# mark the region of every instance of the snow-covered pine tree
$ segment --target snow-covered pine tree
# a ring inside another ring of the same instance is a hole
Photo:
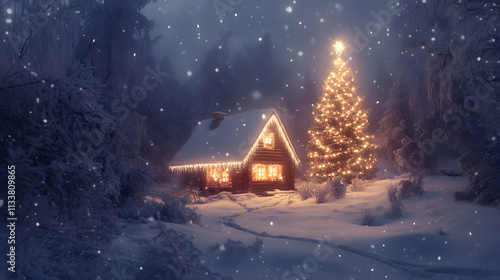
[[[89,60],[85,60],[85,64],[75,58],[75,39],[84,37],[78,32],[80,22],[74,18],[78,8],[65,1],[56,8],[42,1],[8,1],[12,4],[6,13],[13,19],[13,26],[6,25],[4,19],[0,23],[0,33],[12,35],[15,41],[0,43],[0,58],[2,62],[0,70],[0,117],[2,128],[0,132],[0,168],[6,171],[8,165],[15,166],[16,174],[16,240],[16,278],[23,279],[105,279],[118,276],[105,274],[117,264],[102,256],[111,251],[109,245],[113,235],[118,233],[117,220],[124,207],[122,202],[143,200],[143,189],[151,183],[146,164],[139,156],[139,149],[144,133],[144,118],[132,112],[127,120],[121,120],[111,109],[111,103],[117,95],[110,81],[104,83],[94,73],[107,70],[98,65],[89,66]],[[192,260],[198,261],[193,245],[175,236],[168,241],[179,249],[158,248],[162,255],[176,258],[180,255],[192,257],[179,260],[179,264],[185,270],[193,269]],[[34,14],[41,15],[51,14],[43,26],[35,25],[32,21]],[[127,265],[139,268],[139,255]],[[7,172],[1,172],[0,180],[7,183]],[[0,196],[6,197],[7,188],[0,188]],[[89,16],[82,24],[90,24],[93,16]],[[99,5],[103,1],[85,1]],[[129,207],[138,207],[133,203],[128,203]],[[6,241],[0,247],[5,251]],[[52,62],[44,64],[45,59]]]
[[[372,177],[376,166],[375,145],[371,143],[373,136],[365,134],[365,130],[368,125],[368,119],[366,111],[362,109],[361,105],[363,99],[357,95],[354,77],[351,69],[343,58],[342,53],[344,47],[340,41],[334,45],[337,56],[332,63],[332,71],[324,83],[323,93],[313,110],[314,123],[309,132],[311,138],[308,145],[308,157],[309,161],[308,178],[315,181],[325,182],[329,178],[341,175],[349,180],[356,177]]]
[[[469,189],[464,193],[457,194],[456,199],[475,199],[476,203],[487,204],[500,200],[500,175],[498,171],[500,154],[500,112],[499,107],[500,99],[497,93],[500,89],[498,79],[500,72],[498,65],[500,58],[499,46],[500,35],[497,31],[499,6],[491,1],[429,1],[425,3],[406,0],[401,3],[405,8],[399,17],[395,18],[392,27],[400,36],[402,50],[407,59],[412,60],[418,78],[411,87],[410,105],[412,113],[420,120],[429,116],[428,120],[418,126],[420,136],[415,140],[418,147],[423,152],[421,140],[435,143],[443,141],[456,152],[461,153],[457,161],[469,178]],[[436,134],[442,136],[434,140]],[[427,20],[421,20],[424,16]]]
[[[397,80],[390,91],[388,100],[384,104],[385,111],[382,119],[379,123],[378,134],[380,138],[380,147],[382,151],[382,155],[390,161],[394,162],[395,158],[394,152],[403,147],[402,140],[406,137],[411,135],[412,128],[411,123],[411,114],[409,104],[409,97],[404,85],[403,85],[401,80]]]

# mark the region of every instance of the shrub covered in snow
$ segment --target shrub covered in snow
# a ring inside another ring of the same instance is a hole
[[[396,186],[390,185],[388,189],[388,198],[390,205],[389,213],[394,217],[401,217],[403,213],[404,207],[404,206],[398,193],[398,188],[397,190]]]
[[[368,181],[360,179],[361,178],[354,178],[351,183],[350,190],[354,192],[364,191],[366,188],[368,184]]]
[[[200,204],[204,202],[200,199],[201,195],[199,188],[190,186],[186,186],[180,191],[173,194],[175,197],[185,201],[186,204]]]
[[[168,195],[164,195],[161,200],[163,202],[150,201],[146,201],[140,206],[135,209],[137,207],[131,207],[131,210],[125,211],[122,215],[123,218],[131,219],[133,221],[144,222],[150,219],[160,220],[165,222],[182,224],[191,223],[198,223],[200,219],[200,215],[190,208],[186,206],[185,202],[181,199]]]
[[[457,192],[455,192],[454,197],[455,200],[458,201],[474,201],[474,200],[477,196],[472,190],[468,189],[463,191]]]
[[[347,184],[346,179],[340,176],[337,176],[328,180],[326,183],[331,191],[332,198],[333,197],[337,199],[345,197],[345,195],[347,191]]]
[[[263,240],[257,237],[255,242],[251,246],[246,246],[240,241],[236,241],[229,239],[224,243],[222,244],[217,243],[213,246],[208,249],[211,251],[222,251],[225,256],[238,256],[246,252],[250,252],[259,253],[263,246]]]
[[[362,211],[362,225],[367,226],[373,226],[375,223],[376,215],[373,210],[367,209],[366,209]]]
[[[399,190],[401,198],[407,198],[415,196],[419,196],[423,194],[424,193],[422,176],[421,175],[417,175],[417,176],[412,177],[408,180],[401,180],[399,184],[400,188]]]
[[[200,260],[201,254],[183,234],[172,230],[167,230],[160,228],[160,234],[152,240],[143,244],[139,263],[135,265],[135,279],[170,279],[174,280],[189,279],[212,280],[233,279],[228,277],[224,277],[218,274],[211,273],[210,270],[202,265]]]
[[[466,173],[469,180],[469,189],[455,194],[455,200],[474,200],[475,203],[482,205],[488,205],[500,200],[500,173],[498,169],[500,165],[500,144],[495,143],[487,145],[486,151],[472,150],[466,152],[464,148],[464,154],[459,159],[459,165]],[[484,156],[480,156],[482,152]]]
[[[304,200],[310,197],[314,197],[317,203],[323,203],[327,202],[330,198],[340,198],[344,197],[347,191],[347,183],[344,177],[338,176],[331,179],[324,183],[310,182],[305,182],[297,186],[297,190],[301,196],[302,200]]]
[[[318,204],[324,203],[328,200],[331,195],[332,191],[331,184],[325,183],[321,184],[315,184],[315,188],[313,190],[313,194]]]
[[[437,232],[438,235],[445,236],[449,234],[445,232],[443,228],[440,228]]]
[[[314,192],[314,190],[318,184],[311,182],[303,182],[295,188],[297,189],[297,190],[300,195],[302,200],[306,200],[308,198],[313,196]]]

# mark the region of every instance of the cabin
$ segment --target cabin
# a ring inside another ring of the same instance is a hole
[[[218,112],[213,113],[211,118],[198,123],[190,138],[175,155],[169,166],[169,170],[182,175],[191,179],[192,185],[196,185],[206,194],[211,194],[223,191],[229,191],[234,193],[247,192],[261,193],[277,189],[282,190],[294,190],[295,168],[299,165],[300,161],[281,121],[276,111],[272,109],[254,110],[228,116],[224,113]]]

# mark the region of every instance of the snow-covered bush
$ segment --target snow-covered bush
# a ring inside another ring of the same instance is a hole
[[[472,202],[477,196],[472,190],[468,189],[466,189],[466,190],[458,192],[455,192],[454,197],[455,200],[458,201],[467,201]]]
[[[160,220],[167,222],[184,224],[185,223],[198,223],[200,219],[200,215],[190,208],[186,206],[184,202],[171,196],[163,196],[162,199],[164,203],[161,207],[160,212],[159,210],[160,216]]]
[[[460,166],[467,174],[469,181],[469,189],[455,194],[455,200],[472,200],[481,205],[486,205],[491,204],[500,199],[500,172],[498,168],[500,165],[500,143],[492,143],[484,147],[476,148],[471,148],[468,150],[463,149],[463,153],[458,161]]]
[[[326,186],[327,184],[329,190],[330,188],[332,197],[336,198],[337,199],[345,197],[345,195],[347,191],[347,184],[346,179],[340,176],[336,176],[336,177],[330,179],[326,182]]]
[[[318,184],[311,182],[303,182],[303,183],[297,186],[296,188],[301,197],[302,200],[305,200],[314,195],[314,190],[317,186]]]
[[[441,236],[445,236],[449,234],[445,232],[443,228],[440,228],[437,232],[437,234]]]
[[[331,184],[325,183],[321,184],[316,184],[314,189],[313,192],[317,204],[325,203],[331,195],[332,193],[332,188]]]
[[[362,225],[367,226],[373,226],[375,223],[376,215],[373,210],[367,209],[366,209],[362,211]]]
[[[135,275],[134,279],[146,280],[153,279],[167,279],[178,280],[189,279],[212,280],[233,279],[228,277],[224,277],[218,274],[211,273],[209,269],[205,267],[201,264],[201,252],[193,246],[190,240],[187,239],[184,234],[171,230],[166,230],[161,227],[159,235],[152,240],[147,242],[142,246],[140,260],[135,266]]]
[[[351,191],[354,192],[364,191],[366,188],[368,184],[368,181],[358,178],[356,178],[352,180],[350,188]]]
[[[162,202],[150,201],[146,201],[136,209],[132,209],[124,214],[124,218],[130,219],[134,221],[145,222],[151,218],[158,220],[158,219],[164,222],[181,224],[192,223],[198,223],[200,219],[200,215],[190,208],[186,206],[185,202],[170,195],[166,195],[161,198]]]
[[[199,189],[199,188],[189,186],[185,186],[181,191],[174,193],[173,196],[182,200],[187,204],[200,204],[204,202],[200,199],[201,193]]]
[[[388,198],[390,205],[390,207],[389,212],[391,216],[396,217],[401,217],[403,213],[404,207],[404,206],[398,193],[398,188],[397,190],[396,186],[390,185],[388,188]]]
[[[424,193],[422,176],[421,175],[417,175],[412,177],[408,180],[404,180],[400,181],[399,186],[400,186],[399,190],[401,198],[407,198],[415,196],[419,196],[423,194]]]
[[[347,191],[347,187],[348,185],[344,177],[338,176],[331,179],[324,183],[310,182],[305,182],[297,186],[297,190],[301,196],[302,200],[304,200],[310,197],[314,197],[317,204],[328,202],[327,201],[332,198],[340,198],[344,197]]]
[[[244,253],[248,252],[259,253],[263,246],[263,240],[257,237],[255,242],[251,246],[246,246],[240,241],[236,241],[229,239],[224,243],[222,244],[217,243],[213,246],[208,249],[211,251],[222,251],[224,256],[238,256]]]
[[[412,138],[406,135],[401,141],[401,148],[394,151],[395,164],[399,171],[404,172],[414,172],[421,171],[423,162],[425,160],[425,156],[422,152],[417,142]]]

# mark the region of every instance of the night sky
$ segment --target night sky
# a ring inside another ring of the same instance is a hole
[[[320,85],[328,73],[333,55],[331,47],[334,41],[341,40],[353,46],[357,28],[364,31],[367,24],[375,22],[373,14],[387,9],[388,0],[366,1],[362,0],[342,1],[277,1],[255,0],[232,1],[233,7],[223,0],[213,1],[196,0],[190,1],[173,0],[175,1],[161,1],[148,5],[143,12],[157,24],[152,37],[163,35],[154,48],[155,56],[159,59],[167,56],[172,64],[174,77],[182,81],[188,80],[190,74],[195,72],[203,61],[205,52],[212,47],[224,31],[228,30],[232,31],[231,52],[233,54],[245,47],[257,44],[264,34],[269,34],[280,58],[293,69],[287,83],[292,87],[300,87],[301,79],[307,71]],[[368,45],[359,53],[353,53],[350,57],[359,87],[358,93],[367,99],[365,106],[371,108],[377,115],[379,107],[387,97],[387,92],[393,82],[391,70],[394,62],[397,58],[398,43],[395,35],[385,26],[380,26],[380,32],[374,36],[369,37]],[[228,10],[221,18],[218,13],[215,6]]]

